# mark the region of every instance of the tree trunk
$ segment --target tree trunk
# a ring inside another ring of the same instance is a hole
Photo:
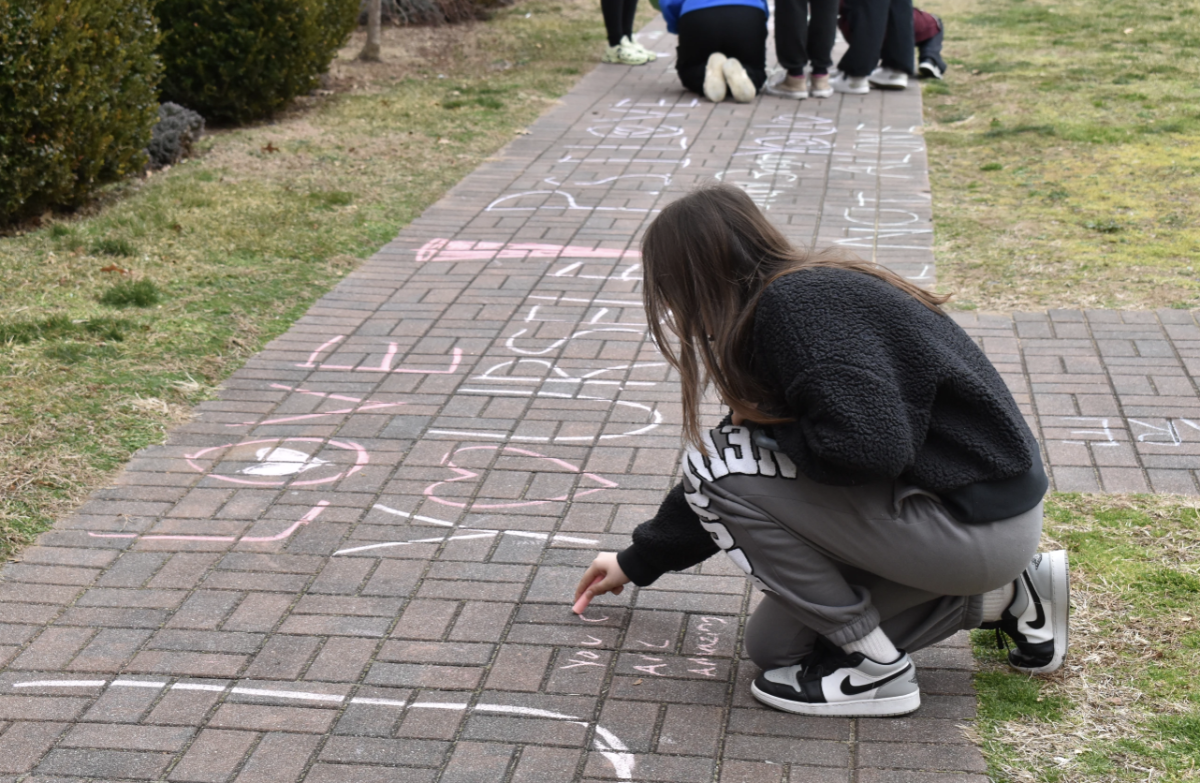
[[[381,61],[381,28],[382,0],[368,0],[367,41],[363,49],[358,55],[358,59],[364,61],[377,62]]]

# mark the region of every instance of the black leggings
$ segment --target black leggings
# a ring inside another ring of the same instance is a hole
[[[606,28],[609,46],[618,46],[622,37],[627,36],[632,40],[633,32],[633,27],[637,6],[637,0],[601,0],[601,8]]]
[[[760,90],[766,79],[766,15],[761,9],[742,5],[708,7],[683,14],[678,23],[677,71],[684,88],[702,95],[707,60],[715,51],[736,59],[743,65],[756,89]]]

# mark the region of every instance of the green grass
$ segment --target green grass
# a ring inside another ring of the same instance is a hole
[[[130,307],[150,307],[160,302],[162,297],[161,291],[152,280],[138,280],[136,281],[121,281],[103,291],[98,298],[99,303],[115,307],[121,308]]]
[[[161,173],[110,188],[82,214],[56,216],[45,226],[0,238],[0,468],[0,559],[13,552],[102,483],[138,449],[163,440],[165,432],[268,340],[284,331],[325,291],[546,109],[600,58],[604,30],[595,7],[589,2],[528,0],[467,28],[386,29],[383,65],[356,64],[362,33],[343,50],[331,71],[337,88],[331,96],[305,98],[277,122],[214,134],[199,143],[200,156]]]
[[[922,83],[934,200],[935,244],[941,288],[957,293],[957,303],[988,310],[1058,307],[1200,307],[1200,41],[1200,16],[1192,0],[1168,0],[1150,5],[1132,0],[932,0],[923,7],[942,16],[946,27],[945,55],[950,65],[945,81]]]
[[[1044,548],[1067,548],[1071,562],[1072,588],[1071,646],[1063,669],[1051,676],[1031,677],[1010,671],[991,631],[974,631],[972,639],[981,670],[975,677],[980,700],[978,729],[993,781],[1073,781],[1102,783],[1146,780],[1177,781],[1196,780],[1200,763],[1200,682],[1194,676],[1200,665],[1200,511],[1178,499],[1061,495],[1050,498],[1047,507]]]

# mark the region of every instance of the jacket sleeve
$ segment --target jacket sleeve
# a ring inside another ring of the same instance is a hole
[[[669,33],[674,34],[678,34],[678,20],[682,13],[683,0],[662,0],[661,5],[661,11],[665,21]]]
[[[665,572],[683,570],[703,561],[719,551],[711,536],[701,526],[698,518],[686,501],[682,483],[671,490],[664,500],[654,518],[640,524],[632,533],[633,544],[617,555],[618,563],[626,575],[638,586],[648,586]]]
[[[897,478],[912,464],[925,437],[937,384],[920,373],[919,362],[907,362],[891,350],[886,313],[879,313],[877,300],[860,301],[835,289],[803,291],[796,287],[764,292],[755,321],[759,366],[776,388],[782,388],[788,414],[795,422],[773,427],[778,443],[807,477],[820,483],[850,485]]]

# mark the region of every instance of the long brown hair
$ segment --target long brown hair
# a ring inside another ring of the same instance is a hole
[[[692,444],[701,447],[700,401],[709,383],[714,384],[726,404],[737,414],[759,423],[779,423],[792,420],[781,416],[782,392],[764,385],[752,372],[754,318],[760,293],[774,280],[800,270],[817,267],[832,267],[852,270],[877,277],[901,289],[935,312],[951,297],[926,291],[887,269],[841,251],[828,250],[811,254],[793,247],[740,188],[721,184],[699,188],[667,206],[649,227],[642,243],[645,278],[643,297],[652,336],[669,363],[681,374],[684,438]],[[676,349],[668,338],[679,338]]]

